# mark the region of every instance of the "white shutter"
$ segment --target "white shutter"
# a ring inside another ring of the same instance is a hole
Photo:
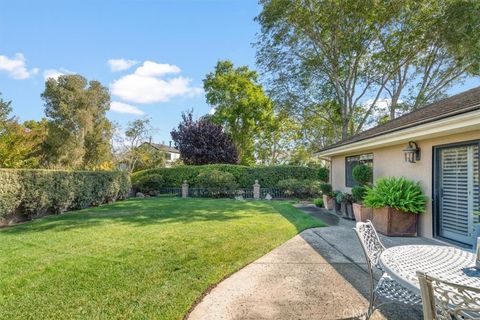
[[[479,190],[478,192],[478,145],[467,146],[450,147],[441,150],[440,157],[441,161],[440,190],[440,235],[463,243],[472,244],[474,227],[473,220],[474,205],[478,205]]]

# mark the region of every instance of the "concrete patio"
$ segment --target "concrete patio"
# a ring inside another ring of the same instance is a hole
[[[208,293],[199,304],[193,308],[186,319],[198,320],[269,319],[355,319],[366,310],[369,291],[368,275],[363,252],[353,231],[354,221],[344,220],[329,212],[309,205],[299,207],[304,211],[325,221],[330,227],[317,228],[306,230],[272,251],[226,279]],[[422,319],[421,308],[407,308],[395,305],[387,305],[379,312],[375,313],[372,319]],[[408,244],[439,244],[438,242],[424,238],[390,238],[381,236],[383,244],[387,247]]]

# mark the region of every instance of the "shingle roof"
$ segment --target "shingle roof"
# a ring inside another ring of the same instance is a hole
[[[346,139],[326,147],[318,152],[322,152],[353,143],[400,130],[435,121],[454,116],[471,111],[480,110],[480,86],[433,103],[397,118],[384,124],[372,128]]]

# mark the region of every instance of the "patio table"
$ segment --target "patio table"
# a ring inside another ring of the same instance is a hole
[[[449,246],[423,245],[405,245],[385,249],[380,256],[379,263],[386,273],[405,287],[420,295],[420,288],[417,276],[415,271],[421,271],[445,281],[462,285],[480,288],[480,271],[475,266],[475,254]]]

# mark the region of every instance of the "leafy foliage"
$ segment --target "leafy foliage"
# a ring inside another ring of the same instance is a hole
[[[139,192],[146,194],[154,195],[155,193],[159,193],[164,186],[165,182],[164,178],[161,175],[157,174],[154,174],[142,177],[135,182],[132,186],[134,190],[134,191]]]
[[[214,107],[215,111],[212,117],[214,122],[224,125],[231,135],[234,142],[237,147],[239,162],[244,165],[249,165],[254,164],[254,142],[257,135],[273,121],[273,105],[271,99],[265,94],[261,85],[258,81],[258,76],[256,72],[251,70],[245,66],[235,68],[232,62],[228,61],[219,61],[216,66],[214,71],[206,76],[203,82],[207,103]]]
[[[182,114],[182,120],[177,129],[172,130],[171,134],[176,146],[180,152],[182,161],[188,165],[200,165],[221,163],[234,164],[238,162],[236,148],[229,134],[225,132],[222,126],[214,123],[208,118],[202,118],[196,121],[193,120],[192,110]]]
[[[368,184],[372,181],[373,177],[373,171],[372,167],[364,164],[360,164],[355,166],[352,171],[352,175],[355,181],[359,184],[363,186]]]
[[[377,208],[389,207],[408,213],[420,214],[424,213],[427,200],[427,197],[424,195],[419,183],[407,179],[403,177],[398,178],[394,177],[378,179],[373,187],[366,187],[366,193],[364,199],[364,204],[366,207]]]
[[[366,192],[366,187],[361,185],[356,185],[358,186],[355,186],[351,189],[352,193],[352,197],[354,202],[357,203],[362,203]]]
[[[324,183],[320,185],[320,189],[323,195],[332,196],[332,185],[327,183]]]
[[[45,113],[48,119],[48,135],[43,147],[44,165],[49,168],[88,169],[96,169],[112,162],[112,153],[110,141],[112,136],[112,125],[105,115],[110,106],[110,97],[108,89],[97,81],[88,81],[80,75],[64,75],[55,79],[51,78],[46,81],[46,86],[42,96],[45,103]]]
[[[321,193],[320,187],[321,183],[319,181],[311,180],[305,179],[307,180],[301,180],[293,178],[289,178],[291,179],[280,180],[277,185],[278,188],[285,192],[286,196],[292,196],[300,198],[307,198],[318,197]]]
[[[323,207],[324,205],[324,203],[323,198],[318,198],[314,199],[313,203],[318,207]]]
[[[198,186],[202,187],[207,189],[210,195],[219,197],[233,194],[237,188],[237,184],[234,177],[231,173],[218,170],[207,170],[200,173],[197,178],[197,182]]]
[[[147,176],[153,174],[158,174],[165,178],[165,187],[180,187],[185,179],[192,186],[198,186],[198,175],[204,171],[217,170],[231,173],[235,178],[236,183],[242,188],[251,188],[257,179],[262,187],[272,188],[277,186],[278,181],[293,178],[300,180],[317,180],[320,168],[316,167],[292,166],[283,166],[253,167],[237,165],[221,164],[214,165],[192,166],[180,166],[172,168],[162,168],[140,171],[132,174],[132,182],[134,183],[143,176]]]
[[[85,208],[126,198],[130,191],[130,179],[127,173],[112,171],[67,171],[45,170],[20,170],[0,169],[0,217],[15,213],[23,214],[29,217],[51,213],[60,213],[68,210]]]

